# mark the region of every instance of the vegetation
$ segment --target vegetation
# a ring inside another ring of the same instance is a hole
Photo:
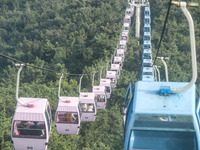
[[[80,73],[90,73],[95,70],[99,71],[101,67],[106,65],[115,49],[120,35],[126,4],[125,0],[31,0],[2,0],[0,3],[0,41],[1,53],[31,64],[41,67],[49,68],[59,72]],[[122,133],[122,117],[120,113],[120,108],[125,96],[126,90],[130,81],[135,82],[140,79],[141,56],[142,46],[137,44],[138,39],[134,38],[134,30],[131,31],[122,74],[118,82],[117,87],[113,90],[112,95],[108,102],[107,108],[98,112],[95,122],[89,123],[81,123],[80,134],[76,136],[70,135],[58,135],[53,127],[48,148],[50,150],[74,150],[119,150],[123,148]],[[180,9],[172,6],[164,38],[161,49],[162,56],[169,56],[170,60],[168,61],[170,81],[189,81],[191,76],[190,49],[188,26],[187,22]],[[0,149],[5,150],[13,150],[10,134],[11,123],[16,104],[15,96],[16,76],[18,68],[14,66],[15,62],[0,57],[0,127],[1,131],[0,136]],[[21,81],[19,95],[25,97],[45,97],[50,101],[52,112],[54,117],[58,99],[57,95],[59,75],[25,66],[21,74]],[[167,8],[167,2],[159,0],[151,0],[152,23],[152,34],[153,52],[155,53],[160,36]],[[62,83],[62,90],[61,95],[65,95],[78,96],[78,90],[79,76],[67,76]],[[197,59],[200,60],[198,49],[200,45],[200,29],[198,28],[200,20],[199,17],[200,10],[192,8],[190,10],[195,21],[197,52]],[[83,78],[82,91],[91,91],[91,75]],[[99,73],[96,73],[95,84],[99,82]],[[162,81],[164,79],[164,72],[162,67],[161,72]],[[199,88],[200,79],[198,79],[197,84]],[[163,65],[157,60],[158,65]],[[133,23],[132,29],[135,29]],[[103,75],[105,78],[105,69]]]

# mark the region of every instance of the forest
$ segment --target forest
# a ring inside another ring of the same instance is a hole
[[[60,72],[75,74],[91,74],[88,76],[84,76],[83,78],[81,91],[91,92],[92,88],[92,72],[94,71],[100,71],[101,67],[106,65],[117,46],[122,27],[127,1],[123,0],[20,0],[0,0],[0,53],[35,66],[51,69]],[[135,33],[135,15],[132,19],[132,24],[129,36],[128,49],[126,53],[125,60],[122,72],[116,88],[112,90],[111,98],[109,99],[105,110],[99,110],[97,114],[95,122],[87,122],[81,123],[80,131],[77,136],[71,135],[57,135],[53,121],[53,126],[48,147],[49,150],[119,150],[123,149],[123,134],[121,109],[129,82],[132,81],[133,85],[136,81],[141,80],[141,67],[143,12],[141,15],[141,36],[139,39],[134,37]],[[159,56],[166,56],[171,58],[167,61],[169,74],[169,81],[190,81],[192,75],[191,68],[189,29],[187,21],[179,8],[171,6],[169,17],[160,50]],[[15,97],[17,72],[19,68],[15,66],[16,62],[0,57],[0,150],[14,150],[11,141],[11,123],[15,111],[16,101]],[[55,112],[58,100],[57,93],[58,89],[59,75],[55,73],[26,66],[22,71],[20,79],[19,97],[41,97],[49,99],[54,121]],[[168,6],[168,2],[160,0],[149,0],[151,9],[152,44],[154,57],[156,53]],[[62,86],[61,95],[78,96],[79,80],[81,76],[65,76],[62,82]],[[189,8],[195,23],[195,31],[198,67],[198,74],[200,70],[200,50],[199,52],[200,41],[200,8]],[[157,59],[157,65],[161,66],[161,80],[165,81],[164,68],[161,62]],[[99,84],[99,72],[95,76],[95,85]],[[199,78],[197,80],[197,88],[200,89]],[[105,69],[102,76],[105,77]],[[141,45],[137,44],[139,40]]]

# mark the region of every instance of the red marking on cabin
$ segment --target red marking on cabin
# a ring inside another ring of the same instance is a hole
[[[70,103],[70,100],[66,100],[65,103]]]
[[[29,109],[30,108],[33,108],[34,106],[34,104],[28,104]]]

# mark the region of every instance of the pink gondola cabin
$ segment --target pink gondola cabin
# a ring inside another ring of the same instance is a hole
[[[60,134],[68,134],[77,135],[79,131],[80,123],[80,112],[79,97],[71,97],[61,96],[59,101],[55,116],[55,123],[56,129],[59,135]]]
[[[48,144],[51,131],[52,120],[51,113],[51,109],[48,100],[44,98],[19,98],[18,100],[21,102],[31,104],[28,108],[20,104],[19,102],[17,103],[15,113],[12,121],[11,136],[14,148],[17,150],[47,150],[47,146]]]
[[[112,89],[111,88],[111,80],[109,79],[100,79],[100,84],[98,85],[103,86],[105,86],[106,96],[108,100],[110,98]]]
[[[81,121],[94,121],[96,116],[96,110],[97,112],[96,105],[96,101],[95,94],[93,93],[88,93],[90,92],[85,93],[81,92],[79,96],[81,108],[82,115],[81,116]]]
[[[111,80],[111,87],[114,88],[116,87],[117,81],[116,75],[116,71],[107,71],[106,76],[106,78]]]
[[[111,69],[109,70],[114,71],[116,71],[116,78],[119,79],[120,75],[120,65],[118,64],[111,64]]]
[[[106,105],[107,99],[105,91],[105,86],[93,86],[93,94],[94,92],[96,97],[97,103],[97,109],[105,109]]]

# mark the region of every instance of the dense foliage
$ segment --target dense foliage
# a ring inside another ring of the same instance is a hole
[[[1,0],[0,5],[0,47],[1,53],[31,64],[41,67],[50,68],[59,72],[82,73],[90,73],[95,70],[99,71],[101,66],[105,66],[111,55],[115,50],[121,30],[126,4],[125,0],[39,0]],[[113,90],[111,98],[108,102],[107,108],[98,112],[95,122],[91,123],[82,123],[79,135],[75,136],[67,135],[69,136],[58,135],[53,127],[48,148],[50,150],[65,150],[69,149],[96,150],[119,150],[123,148],[122,133],[122,121],[120,111],[120,105],[123,101],[128,85],[131,79],[133,83],[140,79],[141,56],[142,46],[137,44],[138,39],[134,38],[134,23],[131,31],[125,61],[121,77],[118,81],[117,88]],[[169,69],[169,80],[174,81],[189,81],[191,75],[190,50],[188,26],[187,22],[181,11],[176,7],[172,7],[161,49],[162,56],[169,56],[170,60],[168,61]],[[11,122],[14,112],[16,103],[15,97],[16,75],[18,68],[14,67],[15,62],[0,57],[0,127],[1,131],[0,136],[0,149],[5,150],[13,150],[10,134]],[[59,76],[54,73],[44,71],[28,67],[24,67],[21,75],[20,96],[26,97],[46,97],[50,102],[53,115],[54,116],[58,100],[57,95]],[[167,8],[167,3],[160,0],[151,0],[152,23],[152,35],[153,51],[155,52],[162,28]],[[75,76],[67,76],[62,83],[62,90],[61,95],[78,96],[78,87],[79,77]],[[198,16],[200,13],[200,9],[190,9],[195,22],[197,50],[197,59],[200,60],[198,49],[200,45],[200,29],[198,28],[200,20]],[[91,75],[83,78],[82,90],[87,91],[91,91]],[[98,72],[95,79],[96,85],[99,81],[99,73]],[[160,73],[163,81],[164,79],[163,66]],[[157,64],[162,65],[157,59]],[[105,78],[105,69],[103,75]]]

